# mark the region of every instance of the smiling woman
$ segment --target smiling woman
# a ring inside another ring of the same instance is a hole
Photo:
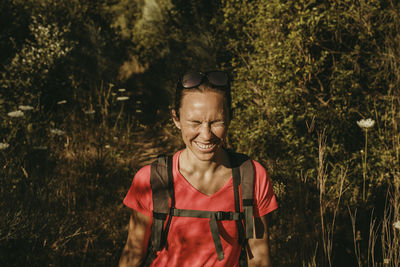
[[[183,140],[186,146],[185,154],[190,152],[190,156],[203,161],[207,161],[221,159],[223,150],[221,148],[224,142],[228,128],[229,122],[229,118],[227,112],[226,102],[222,93],[215,91],[200,91],[195,90],[184,93],[182,101],[182,105],[180,108],[180,118],[175,110],[172,111],[174,123],[181,131]],[[203,90],[205,86],[200,86]]]
[[[177,85],[175,106],[171,114],[176,126],[181,132],[185,148],[164,161],[159,159],[152,164],[144,167],[136,174],[127,195],[123,203],[134,210],[131,217],[127,242],[120,260],[120,266],[270,266],[268,241],[267,214],[278,207],[267,173],[261,165],[242,154],[235,153],[225,148],[224,143],[231,117],[230,83],[228,74],[222,71],[194,72],[182,76]],[[160,191],[164,198],[159,198]]]

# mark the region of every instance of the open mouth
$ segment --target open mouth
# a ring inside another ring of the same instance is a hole
[[[216,145],[217,144],[203,144],[198,142],[194,142],[198,148],[200,148],[202,150],[209,150],[213,149]]]

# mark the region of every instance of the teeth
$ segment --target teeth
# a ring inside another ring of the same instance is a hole
[[[215,144],[210,144],[206,145],[198,143],[196,143],[198,147],[200,147],[202,149],[208,149],[213,147],[214,145]]]

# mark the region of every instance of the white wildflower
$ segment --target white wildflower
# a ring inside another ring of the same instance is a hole
[[[16,110],[18,111],[13,111],[8,113],[7,115],[11,117],[20,117],[24,116],[24,113],[20,110]]]
[[[117,93],[113,92],[110,94],[113,96],[117,95]]]
[[[95,110],[91,110],[93,109],[89,110],[85,110],[84,113],[88,115],[96,113],[95,112]]]
[[[57,104],[60,105],[65,104],[68,102],[65,100],[60,100],[62,101],[58,101]]]
[[[136,113],[142,113],[142,110],[138,109],[136,109]]]
[[[4,143],[0,142],[0,150],[3,150],[8,148],[9,146],[9,144],[8,143]]]
[[[110,145],[107,144],[106,146],[105,144],[105,148],[108,149],[110,148]]]
[[[119,96],[121,97],[117,97],[117,101],[124,101],[129,100],[129,97],[127,96]]]
[[[367,119],[363,119],[359,121],[357,121],[357,125],[361,128],[364,129],[368,129],[374,126],[375,122],[375,121],[369,118]]]
[[[121,88],[117,90],[120,92],[125,92],[127,90],[123,88]]]
[[[400,230],[400,221],[395,221],[397,222],[393,223],[393,227]]]
[[[66,133],[62,130],[58,129],[54,128],[55,129],[50,129],[50,131],[52,134],[59,135],[63,135]]]
[[[27,111],[35,109],[31,106],[27,105],[20,105],[18,108],[23,111]]]

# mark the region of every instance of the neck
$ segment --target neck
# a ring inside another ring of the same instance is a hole
[[[180,167],[191,171],[204,173],[209,172],[213,172],[217,169],[222,166],[227,167],[229,166],[229,161],[227,153],[224,149],[221,148],[212,160],[206,161],[200,160],[188,149],[186,149],[182,152],[181,157],[181,163],[183,163]]]

